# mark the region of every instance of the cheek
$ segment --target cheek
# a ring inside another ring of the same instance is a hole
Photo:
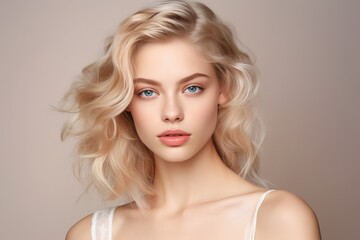
[[[152,107],[146,107],[140,106],[136,104],[132,104],[129,109],[131,113],[135,126],[137,132],[140,138],[141,138],[141,133],[144,133],[148,131],[149,127],[149,126],[153,125],[152,121],[155,117],[154,115],[154,111],[151,111]]]
[[[217,120],[217,99],[211,98],[204,98],[204,101],[201,101],[196,104],[192,103],[191,105],[190,103],[191,111],[190,110],[189,113],[193,122],[198,124],[198,127],[202,128],[206,128],[210,129],[214,128]]]

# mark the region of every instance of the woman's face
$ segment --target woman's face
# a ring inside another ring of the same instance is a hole
[[[135,90],[133,98],[128,108],[132,115],[138,135],[142,141],[154,154],[156,158],[174,162],[186,160],[194,156],[207,144],[212,144],[211,138],[216,126],[218,105],[224,103],[225,98],[220,88],[213,66],[205,59],[201,53],[185,40],[181,39],[176,39],[170,41],[144,44],[138,49],[134,57],[135,74],[134,78]]]

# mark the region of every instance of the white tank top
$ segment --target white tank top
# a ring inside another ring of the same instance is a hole
[[[91,234],[91,240],[111,240],[112,234],[112,225],[113,217],[116,207],[111,207],[113,208],[109,208],[95,212],[92,217]],[[268,190],[261,195],[257,203],[252,219],[251,223],[248,229],[245,234],[245,240],[255,240],[255,235],[257,219],[258,211],[260,207],[267,195],[271,192],[276,190]]]

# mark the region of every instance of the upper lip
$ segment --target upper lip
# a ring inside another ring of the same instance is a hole
[[[167,130],[158,135],[158,137],[169,136],[178,135],[187,136],[191,135],[191,134],[181,130],[176,129],[174,130]]]

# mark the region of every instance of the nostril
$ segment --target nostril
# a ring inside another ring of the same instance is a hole
[[[163,119],[164,121],[168,121],[172,122],[181,121],[183,119],[184,115],[181,109],[179,108],[174,108],[170,109],[164,109],[163,114]]]

